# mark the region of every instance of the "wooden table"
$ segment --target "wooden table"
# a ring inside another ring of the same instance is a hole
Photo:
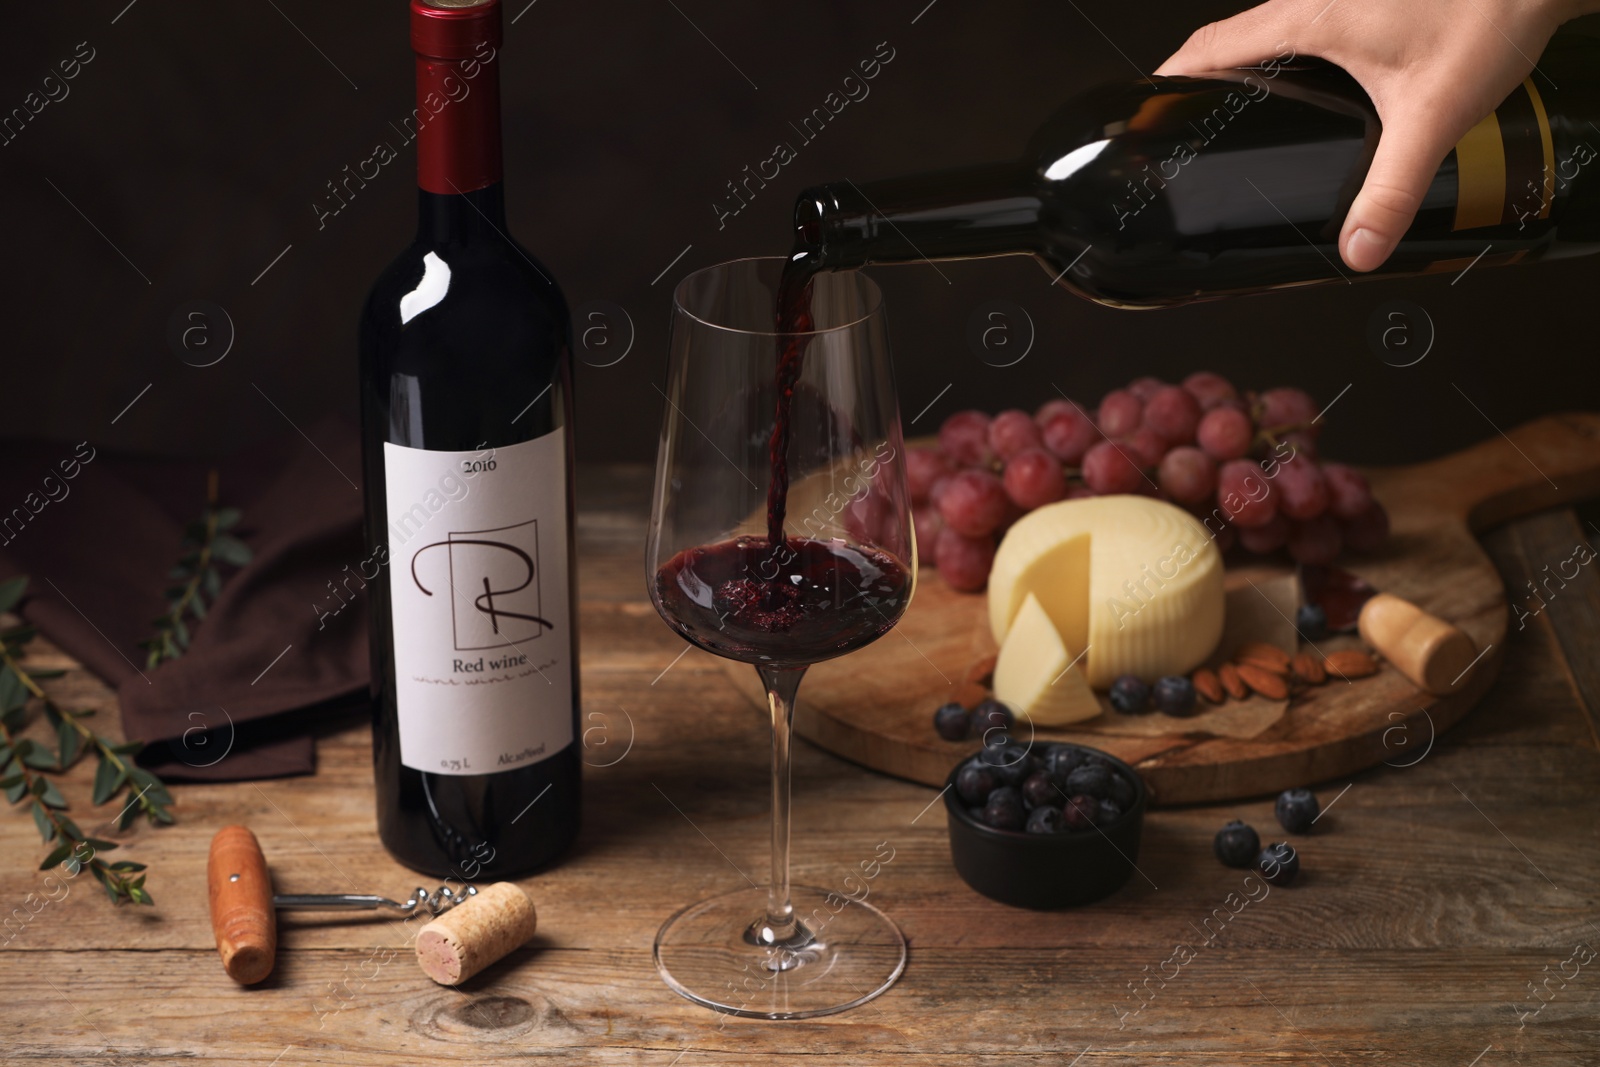
[[[795,757],[795,879],[829,886],[884,841],[895,850],[870,897],[899,921],[912,948],[900,983],[873,1003],[832,1019],[783,1024],[724,1018],[677,998],[658,980],[649,956],[655,929],[678,906],[752,878],[760,882],[767,858],[767,741],[762,720],[707,654],[684,650],[642,596],[641,551],[649,472],[609,467],[580,475],[584,707],[633,748],[615,765],[589,771],[581,843],[558,869],[525,881],[541,912],[538,939],[460,990],[434,986],[411,961],[403,924],[294,915],[283,920],[278,970],[262,988],[239,989],[222,975],[206,916],[204,870],[208,841],[221,824],[244,821],[260,835],[281,892],[376,891],[399,895],[419,880],[387,857],[375,838],[368,731],[359,720],[332,725],[321,739],[314,778],[176,788],[178,825],[131,830],[118,856],[147,862],[157,907],[113,909],[87,877],[37,915],[0,953],[0,1062],[143,1064],[204,1061],[239,1065],[505,1063],[538,1055],[569,1064],[734,1064],[830,1054],[843,1063],[1040,1064],[1257,1063],[1600,1064],[1600,928],[1600,583],[1590,566],[1516,632],[1499,683],[1480,708],[1418,760],[1427,738],[1397,749],[1396,764],[1318,786],[1327,813],[1302,845],[1302,882],[1240,906],[1243,876],[1211,858],[1212,832],[1235,815],[1269,833],[1271,799],[1151,813],[1136,877],[1110,900],[1072,912],[1043,914],[1012,910],[975,895],[954,874],[935,790],[875,775],[801,743]],[[1563,509],[1492,532],[1489,544],[1513,591],[1592,531]],[[0,822],[0,900],[7,911],[40,885],[41,845],[21,808]],[[112,709],[112,695],[80,669],[52,684],[71,701]],[[88,830],[89,767],[69,782],[68,799]],[[1179,941],[1194,950],[1186,965],[1171,962]]]

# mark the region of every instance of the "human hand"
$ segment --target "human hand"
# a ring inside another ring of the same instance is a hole
[[[1592,7],[1592,0],[1269,0],[1234,17],[1201,27],[1154,72],[1159,75],[1200,73],[1258,64],[1292,47],[1294,54],[1317,56],[1339,65],[1356,78],[1371,98],[1382,123],[1382,134],[1364,183],[1347,214],[1339,239],[1341,257],[1352,270],[1369,271],[1384,263],[1410,225],[1435,173],[1451,149],[1473,125],[1494,110],[1531,70],[1558,25]]]

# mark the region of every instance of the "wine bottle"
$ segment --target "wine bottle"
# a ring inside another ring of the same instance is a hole
[[[573,840],[579,819],[578,686],[569,311],[545,268],[507,234],[501,176],[498,64],[502,21],[499,0],[411,0],[411,38],[416,55],[419,222],[415,240],[376,280],[359,324],[367,538],[381,572],[370,584],[373,729],[379,833],[390,853],[416,871],[470,881],[524,872],[555,860]]]
[[[1391,257],[1376,271],[1360,275],[1341,264],[1337,243],[1344,218],[1367,173],[1381,128],[1374,106],[1354,79],[1332,64],[1285,55],[1261,66],[1191,77],[1157,77],[1093,90],[1058,111],[1034,137],[1021,161],[868,183],[838,182],[802,192],[795,209],[796,260],[814,270],[851,268],[868,264],[1028,253],[1065,288],[1106,305],[1139,308],[1362,277],[1444,272],[1594,252],[1600,244],[1600,42],[1571,33],[1557,35],[1533,74],[1461,140],[1438,170],[1414,222]]]

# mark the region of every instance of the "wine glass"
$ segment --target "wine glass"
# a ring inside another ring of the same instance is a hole
[[[715,654],[754,665],[767,692],[773,752],[771,885],[740,888],[686,907],[666,921],[654,943],[654,960],[667,985],[691,1000],[725,1013],[772,1019],[816,1017],[859,1005],[887,989],[905,968],[906,943],[894,923],[843,885],[831,890],[789,883],[790,747],[794,698],[807,666],[860,648],[886,633],[902,615],[913,593],[916,565],[901,431],[880,289],[860,272],[817,274],[800,290],[781,258],[741,260],[704,269],[684,278],[675,291],[666,400],[646,558],[649,593],[662,618],[688,641]],[[778,331],[779,288],[791,294],[792,330]]]

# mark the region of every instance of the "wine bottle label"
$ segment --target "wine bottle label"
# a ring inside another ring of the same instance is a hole
[[[527,766],[556,754],[573,741],[565,439],[559,430],[524,443],[472,452],[435,451],[384,444],[396,698],[402,764],[437,774],[482,775]]]
[[[1452,229],[1456,231],[1513,224],[1548,218],[1555,189],[1557,166],[1549,118],[1539,91],[1531,76],[1513,90],[1499,107],[1473,126],[1455,147],[1457,178],[1457,205]]]

